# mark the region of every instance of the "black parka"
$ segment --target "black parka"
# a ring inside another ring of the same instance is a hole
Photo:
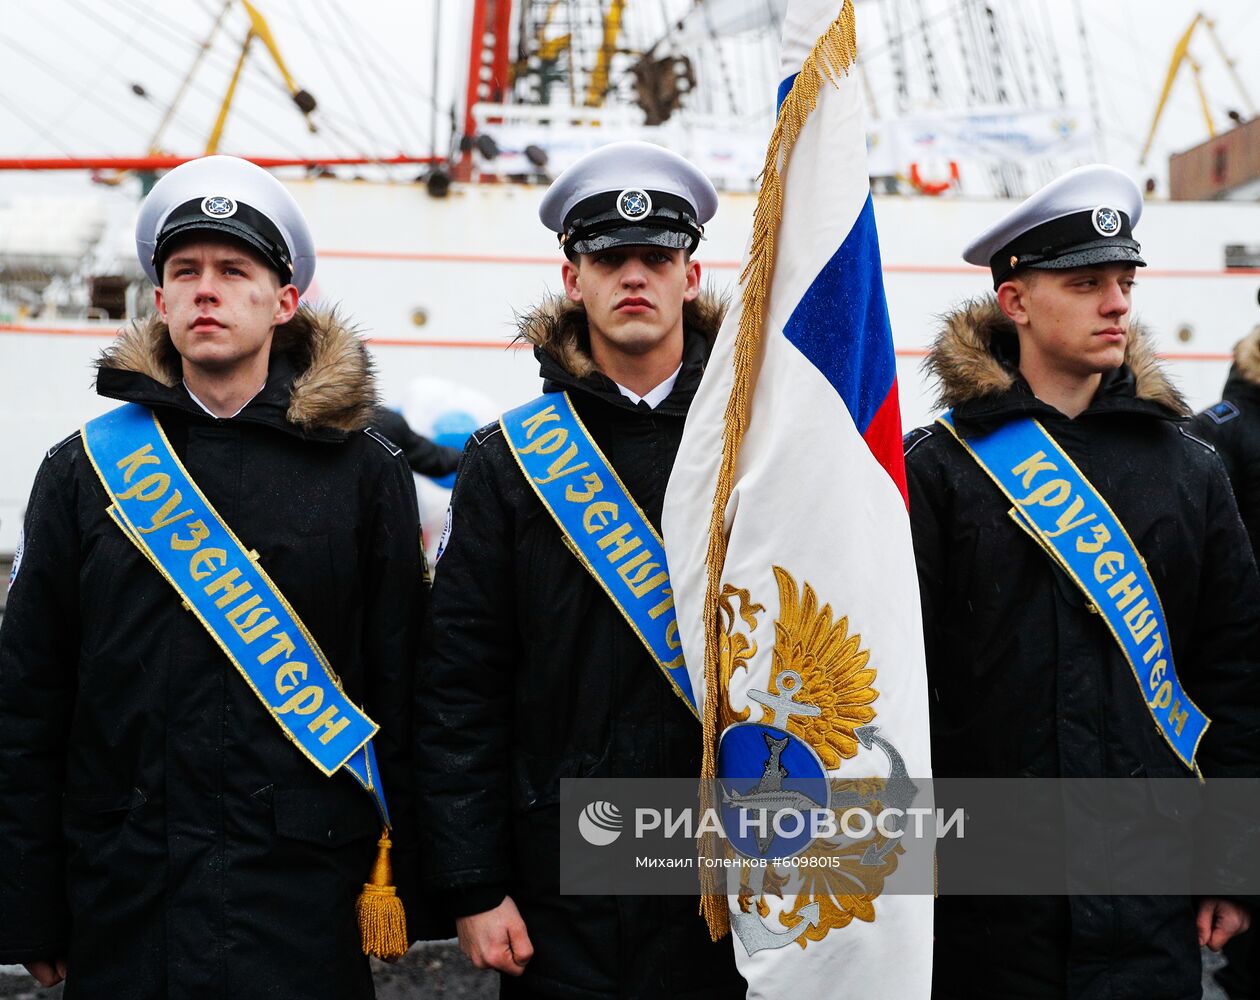
[[[258,698],[168,584],[107,516],[105,494],[77,433],[50,450],[37,475],[26,516],[23,552],[0,631],[0,963],[69,958],[66,998],[349,1000],[373,996],[370,970],[359,944],[353,901],[371,869],[381,825],[371,798],[344,772],[327,779],[290,743]],[[375,741],[381,774],[395,820],[395,871],[403,888],[416,867],[409,734],[418,625],[427,600],[413,482],[398,449],[366,428],[374,400],[370,364],[360,341],[333,319],[303,312],[277,333],[266,386],[236,418],[218,421],[199,408],[179,382],[179,364],[164,326],[156,321],[124,332],[102,358],[96,384],[100,395],[150,406],[190,475],[308,626],[350,695],[382,728]]]
[[[936,777],[1181,777],[1189,774],[1162,740],[1120,649],[1078,589],[1008,517],[1010,503],[956,440],[938,425],[911,432],[905,441],[910,506],[923,609],[931,716],[933,769]],[[1072,420],[1037,399],[1017,372],[1018,346],[1013,328],[991,298],[970,304],[949,318],[927,361],[964,439],[1024,416],[1037,418],[1107,501],[1144,557],[1161,598],[1181,684],[1213,721],[1198,751],[1205,775],[1255,776],[1260,755],[1260,582],[1223,469],[1210,448],[1185,430],[1186,406],[1159,369],[1143,334],[1133,331],[1124,367],[1106,375],[1089,408]],[[1170,1000],[1200,996],[1200,962],[1189,896],[940,897],[937,903],[934,996],[953,998],[1049,998]]]
[[[1223,392],[1222,401],[1196,416],[1192,424],[1193,432],[1213,444],[1226,467],[1244,523],[1248,531],[1254,552],[1260,552],[1260,326],[1235,346],[1233,363]]]
[[[695,777],[700,773],[700,724],[672,689],[618,610],[576,557],[522,474],[496,423],[476,432],[467,445],[454,488],[450,532],[435,572],[432,649],[426,652],[418,712],[417,740],[427,883],[454,898],[457,914],[481,913],[510,895],[520,910],[536,952],[524,975],[524,986],[547,995],[580,997],[723,998],[745,995],[728,939],[713,945],[693,897],[559,896],[559,799],[561,779],[587,777]],[[534,342],[547,392],[567,390],[582,421],[648,518],[657,526],[685,418],[720,318],[713,304],[689,305],[683,366],[670,396],[654,409],[631,403],[590,361],[583,310],[554,300],[524,319],[523,333]]]

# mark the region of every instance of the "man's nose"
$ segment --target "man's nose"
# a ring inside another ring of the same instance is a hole
[[[636,259],[631,259],[624,264],[621,273],[621,284],[632,287],[641,287],[646,281],[646,273],[643,264]]]
[[[195,295],[195,299],[198,303],[208,300],[217,300],[217,286],[215,282],[213,273],[208,269],[203,271],[199,277]]]
[[[1130,303],[1125,293],[1125,289],[1118,279],[1108,282],[1102,308],[1104,315],[1122,316],[1130,310]]]

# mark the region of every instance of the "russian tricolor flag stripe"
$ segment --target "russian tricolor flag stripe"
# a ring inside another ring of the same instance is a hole
[[[903,496],[907,498],[901,435],[896,369],[889,317],[882,282],[882,268],[872,200],[869,196],[848,235],[805,292],[785,326],[784,336],[820,370],[844,401],[857,428],[878,462],[885,468]],[[780,83],[777,102],[780,108],[795,81],[795,73]],[[846,345],[844,351],[835,350],[838,343]]]

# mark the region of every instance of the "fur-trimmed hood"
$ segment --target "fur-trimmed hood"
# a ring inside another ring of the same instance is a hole
[[[283,419],[303,431],[329,430],[349,433],[369,426],[377,402],[372,361],[356,332],[344,323],[334,310],[318,312],[302,306],[291,321],[277,328],[271,350],[273,375],[278,358],[283,358],[293,373]],[[112,371],[137,373],[169,389],[179,385],[182,379],[181,363],[165,323],[157,315],[125,327],[95,362],[101,373]]]
[[[1013,322],[1003,314],[994,296],[986,295],[969,301],[944,318],[944,323],[924,362],[924,370],[937,382],[937,404],[944,409],[982,398],[999,396],[1014,388],[1018,375],[1013,363],[1017,355],[1017,336]],[[1191,412],[1181,394],[1164,372],[1146,331],[1135,322],[1126,346],[1125,363],[1133,375],[1135,397],[1156,404],[1180,416],[1189,416]]]
[[[1260,326],[1257,326],[1245,337],[1234,346],[1234,362],[1231,376],[1251,385],[1260,387]]]
[[[562,295],[548,295],[536,308],[517,315],[517,339],[528,342],[549,356],[574,378],[583,379],[596,370],[590,354],[589,335],[585,308]],[[685,331],[702,337],[711,348],[729,305],[726,298],[706,289],[694,300],[684,304],[683,317]]]

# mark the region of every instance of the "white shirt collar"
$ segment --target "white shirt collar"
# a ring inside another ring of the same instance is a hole
[[[208,414],[216,419],[232,419],[238,415],[265,387],[265,383],[234,413],[226,418],[221,418],[207,407],[186,384],[186,382],[182,382],[183,386],[190,397],[196,404]]]
[[[682,366],[681,362],[671,375],[643,396],[639,396],[631,390],[615,382],[620,393],[637,405],[641,401],[646,402],[651,409],[655,409],[661,402],[669,396],[672,391]]]

